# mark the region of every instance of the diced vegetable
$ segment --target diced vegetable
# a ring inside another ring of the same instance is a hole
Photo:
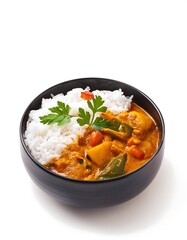
[[[81,98],[85,100],[92,100],[94,98],[94,94],[92,92],[86,91],[85,92],[81,92]]]
[[[140,149],[136,147],[131,147],[133,148],[130,148],[128,152],[133,156],[136,158],[140,159],[144,159],[145,155],[145,153]]]
[[[115,139],[114,141],[113,139],[111,150],[116,156],[120,154],[123,150],[124,152],[125,146],[121,141]]]
[[[100,167],[102,167],[110,160],[111,156],[111,148],[112,142],[104,142],[94,147],[87,150],[87,154],[91,160],[95,163]]]
[[[111,122],[111,126],[109,128],[115,131],[118,131],[120,127],[121,123],[121,122],[115,119],[114,118]]]
[[[103,137],[102,133],[99,131],[93,131],[90,136],[90,145],[93,147],[98,145],[102,143]]]
[[[124,174],[125,163],[126,163],[127,158],[127,154],[123,154],[125,155],[120,155],[115,158],[112,159],[101,171],[98,177],[99,181],[100,180],[108,179],[120,176]]]
[[[111,136],[112,137],[123,141],[124,140],[126,139],[126,134],[123,132],[118,132],[108,128],[104,128],[103,127],[102,132]]]
[[[127,138],[131,136],[132,135],[133,129],[132,127],[125,123],[123,123],[122,126],[122,128],[121,128],[124,133],[125,133],[126,137]]]

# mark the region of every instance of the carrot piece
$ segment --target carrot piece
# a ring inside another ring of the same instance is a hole
[[[129,152],[130,154],[136,158],[140,159],[144,159],[145,155],[145,153],[140,149],[136,147],[134,147],[130,149]]]
[[[101,143],[102,143],[103,139],[103,136],[101,132],[99,131],[93,131],[90,135],[90,144],[92,147],[97,145]]]
[[[84,91],[86,92],[81,92],[81,98],[85,100],[92,100],[94,98],[94,94],[92,92]]]

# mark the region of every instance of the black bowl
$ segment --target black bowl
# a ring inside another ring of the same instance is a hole
[[[135,88],[125,83],[113,80],[100,78],[82,78],[79,79],[63,82],[48,89],[35,98],[26,109],[21,120],[20,127],[21,155],[26,169],[31,178],[39,187],[64,203],[75,206],[84,207],[103,207],[118,204],[126,201],[134,197],[144,190],[152,181],[156,175],[160,167],[163,158],[164,150],[165,127],[163,118],[158,108],[152,100],[142,92]],[[156,152],[149,162],[137,170],[131,173],[113,179],[101,181],[88,181],[72,179],[61,176],[50,171],[43,167],[39,162],[34,159],[24,141],[24,134],[29,113],[32,110],[39,109],[41,106],[41,102],[42,98],[50,98],[51,94],[55,95],[59,93],[66,93],[74,88],[84,88],[88,86],[93,90],[99,89],[100,90],[115,90],[121,88],[126,96],[134,95],[133,101],[147,111],[155,120],[160,130],[161,134],[160,138],[161,138],[159,146]]]

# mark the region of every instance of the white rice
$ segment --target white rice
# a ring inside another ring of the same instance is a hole
[[[65,95],[59,94],[48,99],[42,99],[41,109],[36,110],[32,110],[29,115],[29,119],[27,123],[27,128],[25,132],[25,141],[31,152],[34,158],[42,164],[46,163],[55,157],[60,157],[62,150],[69,144],[77,140],[77,135],[83,135],[87,126],[85,125],[81,127],[77,122],[77,117],[72,117],[69,123],[62,126],[50,125],[45,125],[41,123],[39,117],[50,113],[51,112],[47,109],[51,107],[57,106],[57,101],[63,102],[71,107],[70,115],[77,115],[79,107],[82,107],[86,111],[90,111],[87,105],[87,101],[83,100],[80,96],[83,91],[87,90],[88,92],[89,88],[84,89],[80,88],[77,88],[70,91]],[[111,111],[115,114],[119,113],[130,108],[132,99],[133,96],[129,97],[125,97],[121,89],[113,91],[98,91],[100,90],[93,91],[94,96],[100,95],[104,101],[104,105]]]

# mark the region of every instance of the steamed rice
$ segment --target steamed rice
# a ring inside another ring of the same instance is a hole
[[[87,105],[87,101],[83,100],[80,96],[82,91],[89,91],[89,88],[84,89],[80,88],[77,88],[70,91],[65,95],[59,94],[48,99],[42,99],[41,108],[37,110],[32,110],[29,115],[29,119],[27,123],[27,128],[25,132],[25,141],[31,152],[34,158],[42,164],[46,163],[56,156],[56,158],[60,157],[62,150],[69,144],[77,140],[77,135],[83,135],[87,126],[80,126],[77,122],[77,117],[72,117],[69,123],[62,126],[50,125],[45,125],[41,123],[39,117],[50,113],[48,109],[57,105],[57,101],[63,102],[71,107],[70,115],[77,115],[79,107],[83,108],[86,112],[87,111],[91,112]],[[104,101],[104,105],[112,112],[116,114],[129,109],[131,105],[132,97],[125,97],[121,89],[113,91],[107,91],[105,90],[101,91],[97,90],[93,91],[94,96],[98,95],[101,96]]]

